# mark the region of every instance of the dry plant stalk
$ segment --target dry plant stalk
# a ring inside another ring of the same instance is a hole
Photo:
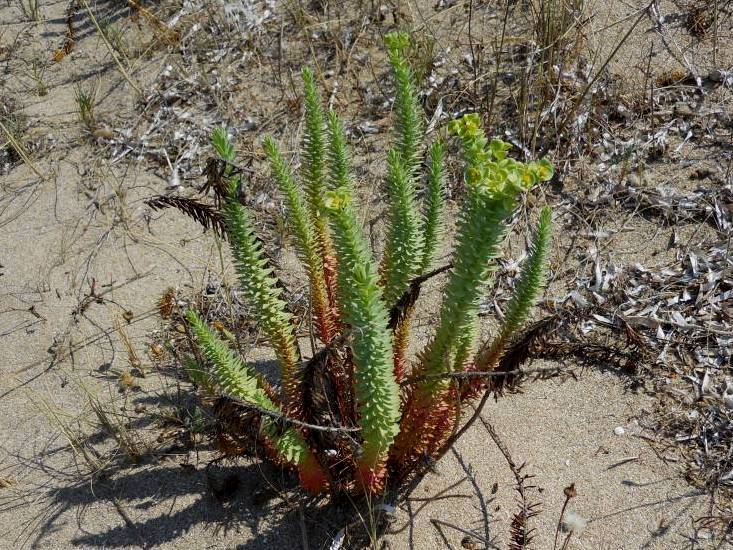
[[[7,140],[28,167],[44,182],[46,178],[38,169],[33,162],[22,144],[16,138],[8,128],[0,120],[0,127],[5,135]]]
[[[135,12],[142,14],[148,24],[159,37],[164,44],[171,46],[176,44],[180,39],[180,33],[176,30],[170,28],[146,7],[141,5],[137,0],[127,0],[128,3]]]
[[[121,322],[119,318],[115,320],[115,327],[125,348],[130,368],[141,377],[144,378],[145,374],[142,367],[142,363],[136,351],[122,322]]]
[[[142,91],[128,73],[114,48],[111,44],[101,28],[97,19],[87,1],[88,0],[81,0],[84,6],[87,11],[92,22],[96,28],[101,38],[104,43],[122,75],[138,95],[142,95]]]

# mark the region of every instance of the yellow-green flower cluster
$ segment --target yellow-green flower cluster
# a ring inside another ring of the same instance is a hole
[[[388,33],[385,37],[385,43],[390,53],[396,51],[402,51],[406,49],[409,45],[410,39],[408,33],[404,32],[394,32]]]
[[[351,204],[352,200],[350,191],[345,187],[341,187],[327,192],[325,196],[324,205],[325,209],[336,211],[340,210]]]
[[[449,125],[449,131],[461,139],[466,160],[465,180],[467,185],[481,189],[500,200],[511,200],[518,194],[528,190],[540,181],[547,181],[553,177],[553,166],[545,159],[528,163],[524,163],[505,156],[512,145],[498,139],[488,140],[483,132],[479,115],[474,113],[452,121]]]

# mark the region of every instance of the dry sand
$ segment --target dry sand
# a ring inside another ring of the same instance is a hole
[[[43,23],[25,23],[15,5],[0,8],[0,47],[13,49],[11,59],[42,59],[49,93],[38,98],[25,65],[14,62],[4,78],[2,94],[18,98],[29,123],[27,142],[42,144],[31,155],[42,180],[25,164],[2,176],[0,194],[0,424],[3,437],[0,453],[0,503],[0,548],[108,548],[145,546],[167,548],[297,548],[301,543],[297,514],[277,499],[262,505],[252,494],[267,474],[254,464],[221,467],[242,477],[244,488],[227,504],[212,499],[204,470],[211,453],[178,452],[133,464],[119,457],[107,476],[94,480],[84,473],[88,465],[71,448],[53,417],[73,430],[88,434],[102,454],[116,447],[87,410],[83,388],[131,418],[131,433],[151,443],[161,431],[151,415],[179,390],[174,382],[154,373],[138,380],[141,390],[119,393],[118,376],[129,368],[128,356],[114,323],[122,322],[144,364],[152,333],[159,325],[154,306],[165,288],[172,286],[192,295],[221,273],[214,238],[172,211],[146,224],[144,199],[165,190],[167,175],[130,155],[112,166],[105,146],[84,133],[76,115],[74,83],[99,87],[98,121],[111,128],[136,120],[138,105],[94,29],[86,24],[72,53],[60,63],[48,63],[53,50],[63,44],[66,2],[42,2]],[[533,521],[536,548],[551,548],[565,487],[574,482],[578,493],[568,508],[589,522],[583,533],[572,539],[570,548],[602,549],[694,547],[694,519],[705,514],[706,497],[686,483],[672,463],[662,461],[648,445],[635,419],[651,413],[654,399],[631,387],[631,381],[608,371],[585,371],[576,382],[539,381],[488,406],[483,418],[492,423],[537,489],[530,493],[543,509]],[[430,504],[423,502],[466,476],[455,455],[449,455],[419,485],[410,504],[414,518],[401,508],[386,539],[392,548],[459,548],[464,534],[444,525],[442,538],[432,519],[482,532],[479,500],[467,479]],[[484,427],[478,422],[456,448],[487,500],[491,533],[500,548],[506,548],[510,516],[517,510],[512,474]],[[664,251],[670,232],[642,219],[636,235],[658,234],[654,240],[620,238],[610,244],[622,266]],[[135,79],[144,89],[169,60],[161,46],[135,62]],[[315,549],[338,529],[321,516],[305,517]],[[129,25],[131,42],[151,31]],[[148,411],[135,413],[135,405],[146,404]],[[128,310],[133,316],[129,324],[121,318]],[[553,290],[568,291],[556,280]],[[92,288],[102,299],[89,298]]]

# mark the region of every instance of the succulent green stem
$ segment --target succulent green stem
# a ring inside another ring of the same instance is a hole
[[[207,325],[195,311],[189,310],[186,315],[187,320],[203,354],[210,363],[214,377],[225,394],[241,399],[262,409],[276,413],[283,413],[260,386],[256,372],[243,362]],[[304,483],[311,492],[320,492],[326,488],[327,478],[301,434],[293,428],[288,428],[281,432],[271,417],[263,417],[261,421],[262,432],[273,444],[280,458],[285,462],[299,468]]]
[[[288,211],[288,220],[295,236],[298,253],[305,266],[309,279],[316,324],[322,341],[327,344],[331,341],[334,331],[334,323],[330,306],[322,260],[313,222],[305,203],[304,197],[296,184],[292,173],[283,158],[274,140],[269,136],[264,139],[264,147],[269,160],[272,172],[279,189],[284,196]]]
[[[339,259],[338,276],[339,299],[342,309],[343,320],[350,328],[358,419],[363,441],[363,446],[357,460],[361,481],[366,492],[376,492],[381,488],[387,452],[398,430],[399,408],[398,386],[394,378],[392,339],[388,326],[388,314],[378,282],[377,271],[362,230],[357,221],[349,188],[343,187],[329,193],[326,203],[335,244]]]
[[[529,254],[523,265],[522,271],[505,313],[504,322],[500,332],[490,345],[486,345],[479,354],[475,362],[475,369],[480,370],[490,370],[495,367],[506,344],[525,321],[529,314],[545,284],[547,261],[551,243],[551,210],[546,206],[542,211],[533,239]]]
[[[444,155],[444,147],[441,141],[436,141],[430,147],[428,153],[428,163],[427,184],[425,192],[425,203],[421,231],[424,241],[419,270],[420,274],[425,273],[429,268],[432,262],[442,233],[442,217],[444,206],[444,180],[445,176],[443,159]]]
[[[380,269],[385,302],[392,306],[407,288],[411,280],[418,275],[423,248],[423,237],[420,231],[420,221],[416,205],[416,191],[413,177],[397,151],[392,150],[388,155],[388,176],[387,181],[389,207],[387,213],[387,234],[386,245]]]
[[[284,411],[290,416],[300,419],[302,414],[302,401],[300,361],[292,325],[292,316],[287,310],[287,305],[281,298],[281,290],[275,277],[261,248],[261,243],[255,234],[246,211],[236,198],[233,185],[223,207],[224,217],[230,239],[230,245],[236,271],[245,295],[252,306],[259,327],[265,334],[274,351],[280,367],[281,382],[284,390]]]

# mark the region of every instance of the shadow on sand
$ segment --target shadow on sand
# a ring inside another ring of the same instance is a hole
[[[266,465],[255,463],[243,465],[214,463],[198,468],[179,463],[174,458],[163,465],[144,465],[99,478],[93,483],[86,481],[52,491],[42,521],[26,535],[27,543],[33,548],[46,548],[53,544],[54,535],[72,516],[77,522],[76,534],[69,541],[71,545],[86,548],[153,548],[168,544],[174,546],[181,544],[190,530],[196,529],[199,536],[241,549],[261,550],[275,548],[300,548],[305,535],[313,548],[328,547],[338,531],[346,525],[354,525],[352,531],[361,531],[355,505],[347,502],[325,504],[316,500],[296,496],[294,479],[283,478],[281,473]],[[89,517],[93,507],[96,518]],[[227,534],[226,543],[221,537]]]

